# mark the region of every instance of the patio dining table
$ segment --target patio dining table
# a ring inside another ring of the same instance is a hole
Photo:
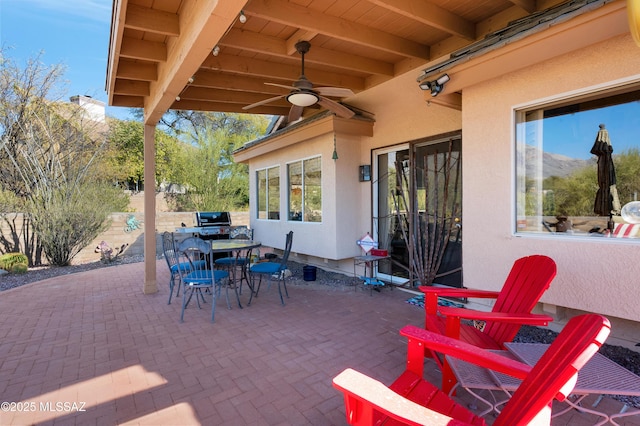
[[[640,396],[640,377],[601,354],[597,352],[579,372],[576,384],[570,397],[565,400],[568,405],[566,409],[552,413],[552,417],[557,417],[572,409],[593,414],[603,418],[595,425],[602,425],[608,422],[617,426],[615,419],[622,417],[640,414],[640,409],[630,410],[626,404],[620,413],[610,414],[595,410],[604,395]],[[482,416],[492,411],[499,412],[499,407],[507,402],[512,392],[516,390],[520,383],[518,379],[448,356],[446,357],[458,381],[457,385],[452,389],[451,394],[459,386],[465,389],[472,395],[487,405],[488,409],[480,414]],[[504,344],[507,350],[494,352],[533,366],[550,345],[535,343],[520,343],[513,342]],[[580,403],[589,395],[599,395],[592,407],[588,408]],[[476,390],[486,390],[490,392],[494,401],[489,401],[478,394]],[[493,391],[502,391],[505,396],[502,400],[498,400]]]
[[[253,292],[250,279],[248,278],[247,273],[246,263],[238,261],[243,253],[246,258],[250,257],[252,250],[261,246],[261,242],[252,240],[242,239],[232,239],[230,240],[210,240],[212,253],[219,253],[232,252],[236,260],[235,264],[231,265],[233,283],[235,287],[235,291],[237,299],[238,305],[242,310],[243,307],[240,300],[239,292],[239,288],[243,278],[247,281],[248,288]],[[241,266],[240,277],[238,281],[236,278],[236,267]]]

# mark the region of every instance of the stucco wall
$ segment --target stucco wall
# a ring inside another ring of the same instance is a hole
[[[640,81],[640,52],[629,36],[620,36],[579,51],[574,52],[469,88],[463,91],[463,220],[465,232],[463,242],[465,286],[498,290],[515,259],[525,255],[539,253],[551,256],[558,263],[558,274],[550,289],[542,298],[543,302],[576,309],[640,321],[640,310],[635,296],[640,272],[640,245],[635,242],[601,239],[549,238],[513,235],[515,213],[514,196],[514,108],[550,100],[580,92],[608,86],[617,80]],[[587,140],[584,147],[588,150],[593,141]]]

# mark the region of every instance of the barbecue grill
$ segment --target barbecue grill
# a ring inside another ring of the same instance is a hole
[[[191,233],[198,236],[203,239],[207,240],[216,239],[228,239],[231,228],[231,218],[229,212],[195,212],[195,219],[196,227],[183,227],[176,230],[176,232],[183,233]]]

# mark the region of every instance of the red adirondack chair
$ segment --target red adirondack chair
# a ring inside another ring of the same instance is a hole
[[[547,315],[536,315],[531,312],[556,275],[556,265],[552,258],[541,255],[532,255],[516,260],[500,292],[468,289],[422,286],[418,287],[425,294],[425,329],[455,338],[485,349],[504,349],[503,343],[512,341],[523,324],[532,325],[546,325],[554,319]],[[491,312],[485,312],[468,309],[438,306],[438,296],[461,298],[491,298],[496,300]],[[456,383],[454,375],[441,357],[434,356],[443,371],[442,389],[448,392]],[[485,321],[482,331],[472,325],[461,323],[462,319],[468,320]]]
[[[485,420],[457,403],[434,385],[423,379],[424,355],[424,345],[434,350],[523,380],[494,422],[493,426],[534,425],[550,425],[551,403],[554,398],[562,401],[570,394],[577,380],[577,373],[596,352],[606,339],[610,330],[610,324],[607,318],[592,313],[572,318],[534,367],[530,366],[479,348],[464,342],[411,326],[404,327],[400,333],[409,338],[406,370],[389,388],[380,382],[352,369],[346,369],[333,379],[333,386],[344,393],[347,422],[351,425],[395,424],[420,425],[486,425]]]

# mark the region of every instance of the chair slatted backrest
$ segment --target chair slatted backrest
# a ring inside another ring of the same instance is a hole
[[[556,276],[557,270],[554,260],[546,256],[540,255],[533,255],[518,259],[514,264],[493,307],[492,312],[517,313],[530,313]],[[521,324],[514,324],[494,322],[488,322],[483,331],[497,342],[509,342],[513,340],[520,328]]]
[[[573,317],[535,365],[513,395],[493,424],[495,426],[528,424],[540,414],[546,416],[551,415],[547,403],[554,398],[564,400],[572,391],[577,379],[577,373],[598,350],[609,335],[611,326],[609,320],[604,316],[593,314],[586,314]]]
[[[174,269],[174,265],[177,265],[178,261],[177,256],[175,250],[175,243],[173,235],[171,232],[165,231],[162,236],[162,240],[163,254],[170,270],[172,273]]]
[[[280,263],[280,267],[279,271],[281,272],[287,268],[287,264],[290,253],[291,252],[293,235],[293,231],[289,231],[286,236],[286,240],[285,247],[281,262]]]
[[[185,257],[184,261],[188,262],[190,265],[190,271],[184,271],[193,273],[204,269],[200,267],[203,260],[207,260],[208,263],[211,264],[211,244],[197,237],[190,237],[179,243],[178,250],[179,254]]]

